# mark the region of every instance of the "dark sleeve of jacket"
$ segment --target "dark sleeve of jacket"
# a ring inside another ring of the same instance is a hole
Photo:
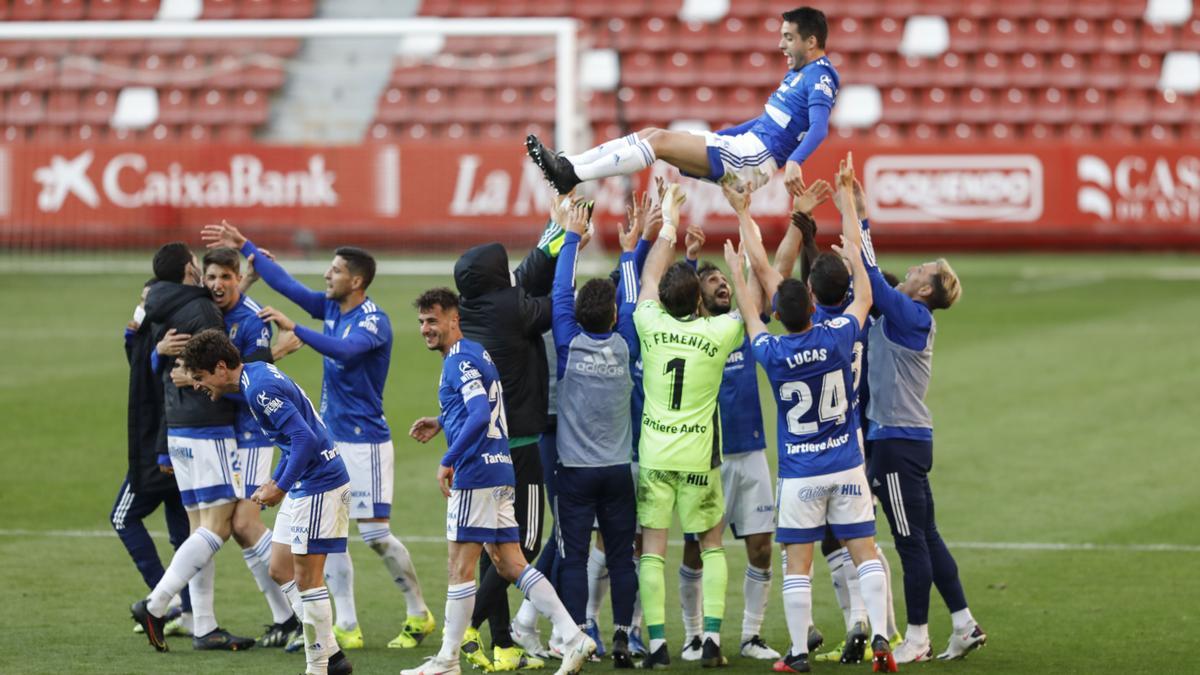
[[[151,371],[150,356],[159,339],[149,321],[143,323],[128,343],[126,348],[130,366],[127,421],[128,461],[128,478],[134,492],[151,492],[177,489],[174,477],[159,470],[157,462],[157,454],[166,452],[166,443],[162,380]]]
[[[552,327],[552,318],[550,294],[552,288],[555,270],[555,261],[539,248],[533,248],[513,273],[517,287],[521,292],[517,294],[519,315],[523,324],[526,328],[526,336],[540,336]]]
[[[236,406],[226,398],[214,403],[207,394],[188,387],[176,387],[171,379],[171,371],[174,365],[174,359],[168,359],[160,364],[159,375],[163,389],[165,417],[170,426],[210,426],[233,425],[236,419]],[[225,329],[220,309],[207,297],[192,299],[174,312],[162,329],[163,334],[171,327],[182,333],[194,335],[208,328]]]

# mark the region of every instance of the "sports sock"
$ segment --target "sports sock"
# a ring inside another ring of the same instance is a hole
[[[206,635],[216,629],[218,624],[215,618],[214,600],[215,592],[215,561],[210,558],[206,564],[189,580],[188,584],[193,604],[193,634],[198,637]]]
[[[360,522],[359,531],[364,542],[380,556],[396,584],[405,596],[408,616],[423,616],[428,611],[409,551],[400,540],[390,532],[389,523],[383,522]]]
[[[277,624],[285,622],[292,616],[293,611],[287,599],[280,590],[278,585],[271,579],[269,571],[269,562],[271,546],[271,531],[264,532],[256,544],[248,548],[242,549],[243,558],[253,577],[259,589],[264,595],[272,614],[272,621]]]
[[[295,580],[279,585],[279,588],[289,602],[292,611],[298,620],[302,620],[303,605],[299,590]]]
[[[890,563],[884,553],[882,548],[876,543],[876,550],[877,556],[884,570],[885,579],[887,591],[887,627],[889,640],[892,636],[899,634],[899,628],[896,620]]]
[[[636,133],[632,133],[625,136],[610,140],[583,152],[575,155],[567,155],[566,157],[573,165],[586,164],[594,161],[623,148],[631,146],[637,143],[639,139]]]
[[[561,602],[553,587],[534,566],[526,566],[516,581],[516,585],[535,606],[540,613],[548,617],[564,640],[568,643],[576,639],[579,628]]]
[[[725,599],[728,582],[728,571],[725,550],[722,546],[703,550],[700,555],[704,565],[702,582],[703,594],[703,625],[704,637],[713,640],[718,646],[720,643],[720,633],[725,607]]]
[[[951,613],[954,634],[963,634],[971,631],[976,622],[975,621],[968,607],[963,609]]]
[[[664,572],[665,562],[662,556],[651,554],[641,554],[638,573],[639,593],[643,606],[644,615],[650,639],[650,652],[656,651],[658,645],[665,643],[665,583]]]
[[[857,622],[868,620],[867,608],[864,603],[858,574],[849,551],[844,549],[841,572],[842,580],[846,587],[850,603],[849,618],[847,625],[847,631]]]
[[[847,549],[841,548],[827,555],[826,559],[829,567],[831,580],[837,602],[842,612],[845,626],[848,630],[852,623],[850,617],[850,598],[848,589],[842,578],[842,554]]]
[[[811,578],[807,575],[785,574],[783,585],[783,600],[786,622],[791,642],[790,653],[794,655],[806,654],[808,631],[811,621],[812,611]]]
[[[358,625],[354,595],[354,571],[348,548],[345,553],[331,553],[327,555],[324,570],[324,580],[333,600],[336,611],[336,626],[341,630],[353,630]]]
[[[329,656],[338,650],[332,629],[332,611],[329,592],[325,586],[300,591],[303,607],[303,622],[307,673],[312,674],[324,675],[327,671]]]
[[[652,165],[656,159],[655,153],[649,142],[643,139],[630,146],[620,149],[587,163],[574,165],[574,169],[577,177],[582,181],[586,181],[609,177],[634,174]]]
[[[171,598],[188,586],[189,579],[204,567],[212,558],[223,542],[218,536],[205,528],[199,527],[180,545],[163,575],[148,597],[148,609],[152,615],[160,617],[165,614]]]
[[[886,584],[883,567],[878,560],[865,560],[857,569],[863,601],[869,618],[871,629],[874,635],[880,635],[890,639],[887,633]]]
[[[588,599],[586,609],[586,618],[595,620],[600,610],[603,600],[609,589],[609,577],[606,562],[606,553],[594,547],[590,551],[587,563],[588,593]]]
[[[916,625],[912,624],[908,624],[904,640],[916,644],[923,644],[929,642],[928,628],[928,624],[922,624]]]
[[[681,564],[679,568],[679,594],[685,638],[689,638],[698,635],[702,632],[703,608],[703,588],[704,570],[691,568],[685,565]]]
[[[760,568],[748,564],[745,573],[743,586],[744,608],[742,627],[742,642],[756,635],[760,635],[768,601],[772,578],[772,571],[770,567]]]
[[[445,618],[442,644],[438,654],[439,658],[448,661],[457,661],[459,657],[459,651],[465,632],[469,625],[475,602],[476,587],[475,580],[449,585],[447,589],[447,598],[445,606]]]
[[[536,630],[538,614],[536,608],[530,600],[524,599],[522,603],[514,617],[512,624],[524,631],[529,632]]]

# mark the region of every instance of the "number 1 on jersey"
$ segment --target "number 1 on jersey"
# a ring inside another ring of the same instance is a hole
[[[671,400],[669,406],[671,410],[680,410],[682,402],[683,386],[686,361],[682,358],[674,358],[667,362],[663,375],[670,374],[674,371],[671,387]]]

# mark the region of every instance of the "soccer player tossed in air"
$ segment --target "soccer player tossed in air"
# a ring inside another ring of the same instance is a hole
[[[240,249],[243,255],[251,257],[258,275],[272,288],[294,302],[315,319],[323,320],[323,330],[319,332],[297,324],[275,308],[263,308],[259,317],[275,322],[281,330],[292,330],[300,340],[325,357],[320,410],[344,460],[351,479],[350,517],[357,521],[361,539],[378,554],[407,602],[407,617],[402,632],[387,645],[394,648],[415,648],[435,627],[434,617],[426,606],[408,548],[389,530],[394,476],[390,428],[383,413],[383,392],[390,363],[392,335],[389,317],[365,294],[375,274],[375,259],[367,252],[357,247],[339,247],[325,275],[326,291],[312,290],[299,283],[230,224],[206,225],[201,236],[211,247],[224,246]],[[363,648],[363,635],[357,619],[353,588],[353,566],[347,551],[328,556],[326,571],[338,618],[334,629],[340,645],[346,649]]]
[[[777,672],[809,672],[807,639],[812,617],[811,570],[814,543],[822,540],[827,522],[839,539],[845,540],[858,572],[862,593],[874,635],[871,643],[876,673],[897,671],[887,635],[886,586],[883,567],[876,557],[874,510],[857,433],[858,423],[849,406],[853,383],[854,348],[872,303],[871,289],[859,251],[859,226],[852,206],[843,215],[843,247],[838,250],[854,267],[854,299],[843,314],[815,326],[810,321],[812,306],[809,290],[800,280],[784,279],[768,262],[755,225],[749,216],[749,191],[728,184],[723,188],[739,219],[742,246],[748,250],[752,267],[787,335],[772,336],[758,315],[758,297],[749,293],[741,268],[742,252],[726,242],[726,261],[734,271],[733,278],[756,358],[766,371],[778,408],[779,479],[776,540],[784,545],[787,558],[783,588],[785,615],[792,643],[789,653],[773,667]],[[839,171],[838,181],[848,193],[854,173],[848,157]]]
[[[206,392],[215,401],[223,397],[244,399],[263,433],[281,448],[281,458],[272,476],[251,495],[251,500],[267,508],[282,504],[273,527],[270,574],[303,622],[307,673],[317,675],[349,674],[353,667],[338,648],[333,633],[332,610],[324,579],[325,556],[346,549],[348,529],[349,476],[328,430],[303,390],[273,364],[262,362],[243,363],[238,349],[223,331],[210,329],[191,337],[179,358],[197,388]]]
[[[440,416],[417,419],[410,429],[410,436],[425,444],[444,428],[448,446],[435,475],[443,495],[448,498],[446,524],[449,555],[446,612],[441,649],[418,667],[402,670],[402,675],[454,675],[461,672],[459,649],[470,622],[475,600],[475,566],[485,548],[496,569],[507,580],[516,584],[542,615],[547,616],[567,642],[557,675],[576,674],[595,650],[595,643],[580,630],[546,578],[527,562],[519,544],[520,535],[514,512],[515,475],[509,450],[502,384],[491,356],[478,343],[464,338],[459,323],[457,294],[443,287],[424,292],[415,302],[421,334],[428,349],[442,353],[444,361],[438,392]]]
[[[663,194],[663,224],[646,261],[634,320],[641,343],[644,397],[639,453],[638,494],[638,521],[643,529],[643,551],[640,558],[639,585],[650,644],[643,668],[662,668],[670,663],[665,631],[665,593],[664,570],[668,531],[676,511],[684,531],[698,533],[704,569],[702,665],[713,667],[728,663],[721,652],[720,635],[729,570],[722,542],[724,503],[720,472],[722,436],[716,402],[727,357],[743,342],[742,323],[729,316],[699,316],[702,299],[699,276],[685,261],[673,263],[679,209],[685,197],[674,183]]]
[[[660,159],[678,168],[684,175],[714,182],[731,175],[754,190],[764,185],[781,165],[785,168],[785,184],[790,194],[798,198],[804,186],[801,166],[827,136],[830,111],[835,103],[840,78],[825,54],[828,29],[824,13],[808,6],[783,13],[779,46],[789,67],[777,90],[769,97],[762,115],[734,127],[712,132],[687,132],[650,128],[607,142],[577,155],[557,155],[531,134],[526,140],[527,152],[559,194],[567,194],[580,182],[637,173]]]

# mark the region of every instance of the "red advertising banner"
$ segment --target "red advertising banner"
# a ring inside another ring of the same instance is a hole
[[[332,245],[350,242],[393,248],[453,248],[494,239],[520,246],[531,244],[547,213],[552,193],[519,144],[409,143],[322,147],[129,144],[22,145],[0,146],[0,247],[88,247],[151,246],[171,238],[192,239],[200,225],[228,218],[267,246]],[[1036,247],[1099,248],[1121,246],[1200,248],[1200,147],[1155,146],[1091,147],[1064,144],[896,146],[829,142],[804,166],[805,179],[832,178],[839,157],[852,148],[857,170],[866,187],[875,240],[888,245],[961,248]],[[704,225],[712,246],[736,231],[733,216],[717,186],[683,178],[688,199],[683,208],[685,222]],[[597,201],[598,223],[607,241],[614,241],[613,223],[623,217],[629,190],[651,185],[654,175],[679,175],[661,163],[630,180],[613,177],[588,187]],[[778,231],[786,225],[790,202],[780,175],[754,194],[751,209],[765,229]],[[837,212],[827,203],[815,214],[828,232],[836,231]]]

